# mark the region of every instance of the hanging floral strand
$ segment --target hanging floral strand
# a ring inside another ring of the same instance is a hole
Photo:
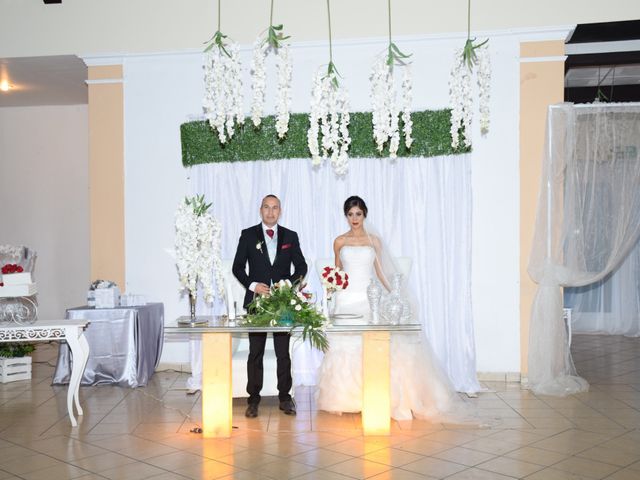
[[[217,133],[220,143],[224,144],[233,137],[236,125],[243,125],[244,119],[241,74],[238,45],[221,32],[220,28],[221,0],[218,0],[218,28],[212,38],[206,42],[204,70],[204,82],[205,92],[203,100],[203,108],[206,119],[213,130]]]
[[[339,74],[333,62],[330,8],[330,0],[327,0],[328,23],[329,29],[329,56],[330,60],[326,70],[321,66],[314,76],[309,119],[310,125],[307,135],[308,147],[312,157],[312,166],[318,166],[329,157],[336,174],[340,176],[346,174],[348,167],[348,149],[351,141],[348,129],[350,118],[348,96],[346,89],[339,84],[338,79]]]
[[[392,42],[391,29],[391,0],[388,0],[389,42],[386,54],[379,55],[374,61],[371,76],[371,88],[373,135],[379,152],[383,151],[385,144],[389,143],[389,157],[394,160],[397,156],[397,151],[400,144],[399,117],[401,116],[406,147],[410,148],[413,142],[412,133],[411,107],[412,97],[412,79],[410,66],[407,60],[410,56],[401,52],[399,48]],[[402,100],[399,106],[396,98],[396,90],[394,78],[394,66],[403,67],[403,77],[401,85]]]
[[[273,14],[274,0],[271,0],[270,17],[270,25],[266,32],[259,35],[254,43],[252,66],[252,85],[253,95],[251,109],[251,118],[255,127],[259,127],[262,121],[265,100],[266,82],[266,71],[265,64],[268,53],[273,52],[277,57],[278,61],[276,65],[278,73],[278,80],[276,114],[276,130],[279,138],[283,139],[288,130],[290,114],[292,67],[289,49],[289,45],[282,43],[291,37],[283,35],[283,24],[273,25]]]
[[[458,148],[460,141],[460,130],[464,132],[463,139],[465,147],[471,146],[471,129],[473,112],[472,79],[474,69],[477,65],[477,82],[479,99],[480,129],[482,134],[486,134],[489,130],[490,114],[490,91],[491,69],[488,47],[488,39],[478,44],[474,44],[475,39],[470,38],[471,0],[468,0],[468,20],[467,39],[463,48],[456,50],[449,83],[451,114],[451,126],[452,148]]]

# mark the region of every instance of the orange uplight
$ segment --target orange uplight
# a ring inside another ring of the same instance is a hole
[[[9,80],[4,79],[0,81],[0,91],[6,92],[10,90],[11,86],[8,81]]]
[[[391,412],[390,391],[390,367],[389,363],[390,343],[390,332],[379,331],[363,332],[363,395],[362,422],[364,435],[390,435],[390,416]]]
[[[231,359],[232,355],[231,346],[231,333],[204,333],[202,340],[202,410],[203,438],[225,438],[231,436],[232,428],[232,368]]]

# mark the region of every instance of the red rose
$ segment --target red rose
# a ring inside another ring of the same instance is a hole
[[[348,281],[345,281],[343,285],[343,289],[346,289],[348,286]]]
[[[328,273],[329,272],[331,271],[331,267],[327,266],[325,268],[324,266],[324,271]]]
[[[0,287],[3,287],[4,285],[4,283],[2,282],[0,282]]]
[[[332,277],[328,277],[327,280],[329,283],[333,283],[334,282],[334,278]]]
[[[24,271],[22,266],[18,266],[16,270],[17,270],[18,273],[22,273]]]
[[[345,281],[348,281],[349,277],[347,273],[343,274],[345,275]]]
[[[336,274],[336,283],[338,286],[342,285],[343,282],[341,276],[338,274]]]

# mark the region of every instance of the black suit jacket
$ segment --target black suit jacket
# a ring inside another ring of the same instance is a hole
[[[307,272],[307,264],[301,251],[297,233],[279,225],[277,229],[278,240],[275,259],[272,266],[270,262],[264,235],[261,224],[242,230],[232,268],[233,274],[247,290],[243,304],[245,308],[253,300],[254,294],[249,288],[252,282],[264,283],[267,285],[274,284],[281,280],[297,281],[305,276]],[[295,272],[291,274],[291,264],[295,265]],[[249,273],[245,272],[248,261]],[[259,242],[262,248],[256,248]]]

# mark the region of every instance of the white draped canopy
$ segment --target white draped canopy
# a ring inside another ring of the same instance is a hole
[[[562,104],[550,107],[547,128],[547,141],[534,242],[528,272],[539,285],[532,309],[529,346],[529,380],[536,393],[562,395],[583,391],[588,388],[587,382],[576,374],[570,354],[570,348],[562,318],[562,287],[583,287],[618,281],[629,275],[637,264],[637,254],[629,255],[637,246],[640,235],[640,104],[609,104],[581,106]],[[626,319],[620,311],[608,318],[612,331],[627,322],[630,333],[637,324],[638,271],[635,267],[631,289],[632,299],[626,312],[635,318]],[[578,290],[573,293],[574,304],[588,304],[587,294]]]
[[[332,245],[334,237],[349,230],[342,211],[343,201],[350,195],[359,195],[367,202],[370,220],[374,223],[394,255],[412,257],[413,266],[409,281],[419,303],[420,320],[437,356],[458,391],[473,392],[479,389],[476,374],[475,347],[471,300],[471,226],[472,204],[470,155],[448,157],[402,158],[393,163],[387,159],[351,159],[348,176],[338,179],[329,165],[313,170],[308,159],[296,159],[208,164],[192,167],[190,175],[190,190],[194,193],[205,193],[208,202],[213,202],[212,212],[223,223],[222,258],[233,258],[241,229],[259,223],[259,208],[262,197],[272,192],[282,200],[282,215],[279,223],[298,232],[303,252],[309,265],[308,282],[311,290],[318,289],[319,282],[313,264],[316,259],[333,257]],[[296,378],[296,361],[292,369]]]

